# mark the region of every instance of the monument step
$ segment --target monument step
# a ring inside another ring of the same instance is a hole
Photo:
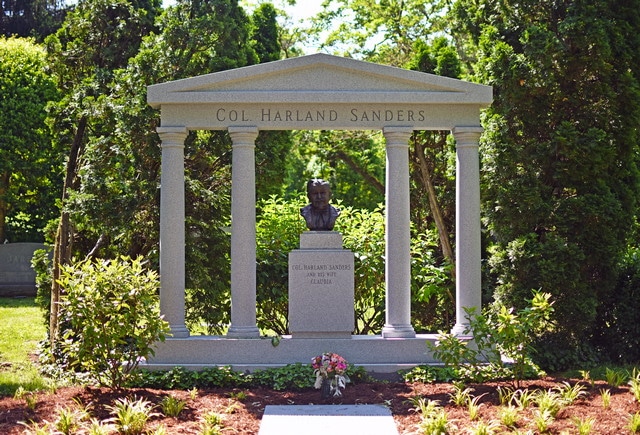
[[[363,435],[397,435],[398,432],[390,410],[382,405],[269,405],[265,407],[258,435],[315,435],[338,434]]]

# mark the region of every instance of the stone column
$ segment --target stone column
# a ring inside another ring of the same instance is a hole
[[[185,325],[185,241],[184,142],[189,131],[184,127],[158,127],[157,131],[162,142],[161,173],[160,226],[160,310],[171,329],[171,333],[174,338],[183,338],[189,336],[189,332]]]
[[[456,171],[456,323],[452,330],[452,334],[463,335],[469,324],[464,308],[474,307],[479,311],[481,307],[481,237],[480,204],[479,139],[483,129],[480,127],[455,127],[452,132],[456,141],[456,152],[457,156]]]
[[[233,153],[232,161],[231,250],[231,325],[226,336],[233,338],[259,338],[259,331],[256,325],[256,209],[255,186],[255,141],[259,130],[255,127],[229,127],[228,131],[232,140]]]
[[[386,318],[382,333],[383,338],[406,338],[415,337],[415,332],[411,324],[411,282],[410,259],[410,222],[408,141],[413,131],[412,127],[386,127],[382,130],[386,140],[386,228],[385,232],[386,252],[385,272],[386,280]]]

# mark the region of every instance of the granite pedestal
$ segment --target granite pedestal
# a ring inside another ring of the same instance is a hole
[[[329,231],[308,231],[300,235],[300,248],[289,253],[289,327],[292,338],[350,338],[355,326],[354,305],[354,254],[349,250],[342,249],[342,237],[340,233]]]

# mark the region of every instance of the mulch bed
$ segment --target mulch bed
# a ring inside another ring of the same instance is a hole
[[[277,391],[261,388],[253,388],[249,390],[231,389],[198,390],[195,396],[191,392],[179,390],[130,389],[118,392],[102,388],[64,387],[52,393],[42,392],[37,394],[34,410],[28,408],[25,400],[6,397],[0,398],[0,434],[25,434],[25,426],[18,422],[55,422],[60,409],[78,409],[80,404],[91,411],[92,417],[102,420],[112,417],[106,407],[120,397],[143,398],[157,405],[154,411],[160,413],[159,402],[169,394],[185,401],[187,405],[177,418],[153,416],[147,426],[150,430],[161,425],[165,426],[167,434],[199,434],[202,426],[202,416],[209,412],[219,413],[223,418],[224,434],[258,434],[260,421],[266,405],[349,404],[382,404],[390,408],[400,434],[418,434],[421,417],[411,400],[419,396],[440,402],[447,412],[448,420],[455,428],[451,433],[465,433],[478,422],[469,421],[469,413],[466,407],[458,407],[450,403],[450,395],[454,390],[453,385],[445,383],[430,384],[391,382],[372,382],[348,385],[342,398],[321,400],[319,391],[312,389],[297,391]],[[640,406],[627,386],[613,388],[601,381],[593,384],[584,383],[586,394],[575,403],[562,409],[548,430],[552,434],[577,434],[575,419],[595,418],[591,434],[629,434],[629,417],[640,411]],[[478,400],[481,405],[479,422],[499,421],[498,412],[500,407],[497,386],[508,387],[510,383],[487,383],[479,385],[468,385],[473,389],[472,396],[483,396]],[[513,429],[501,428],[501,433],[525,433],[530,430],[538,434],[533,418],[536,408],[530,407],[520,413],[517,427]],[[564,381],[575,383],[579,380],[561,379],[549,377],[539,380],[523,382],[520,388],[537,389],[550,389],[559,386]],[[611,390],[610,408],[603,406],[601,390]]]

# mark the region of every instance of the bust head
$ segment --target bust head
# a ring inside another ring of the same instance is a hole
[[[311,204],[314,209],[319,211],[324,210],[329,206],[329,201],[331,197],[331,191],[330,186],[328,182],[324,180],[315,178],[317,179],[312,179],[307,182],[307,196]]]
[[[312,231],[329,231],[333,230],[336,218],[340,215],[340,210],[330,205],[329,201],[331,197],[331,190],[328,182],[321,179],[312,179],[307,182],[307,194],[310,204],[301,209],[301,214],[305,219],[308,229]]]

